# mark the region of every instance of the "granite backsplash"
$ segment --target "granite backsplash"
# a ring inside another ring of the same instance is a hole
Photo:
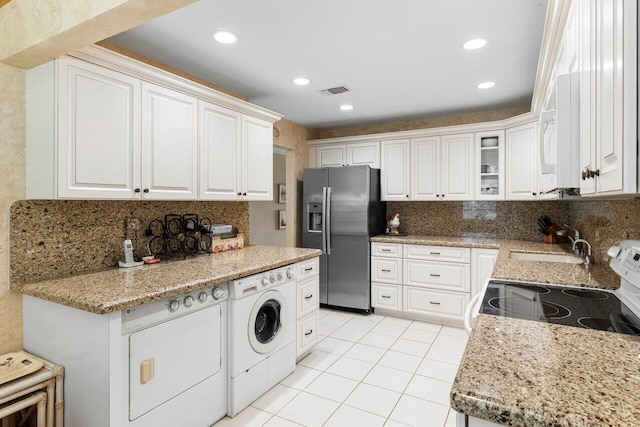
[[[12,283],[20,283],[104,270],[122,253],[127,221],[137,219],[140,225],[135,242],[136,254],[145,255],[148,240],[144,235],[144,229],[153,219],[162,219],[167,214],[182,214],[191,213],[211,219],[213,223],[224,222],[233,224],[245,237],[245,244],[249,245],[249,211],[247,202],[191,201],[123,201],[49,200],[21,200],[12,204],[10,211],[10,275]]]
[[[441,201],[432,202],[387,202],[387,215],[393,215],[399,212],[401,224],[400,229],[402,233],[441,236],[465,236],[520,240],[541,241],[543,237],[538,230],[537,218],[546,214],[550,219],[558,224],[568,223],[570,219],[570,206],[568,202],[562,201],[521,201],[517,202],[497,201],[467,201],[463,202]]]

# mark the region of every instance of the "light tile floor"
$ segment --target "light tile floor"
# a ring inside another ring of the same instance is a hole
[[[396,426],[455,427],[455,413],[449,408],[449,392],[467,341],[464,329],[379,315],[367,316],[334,310],[320,309],[320,340],[311,353],[297,365],[295,371],[234,418],[224,418],[214,427],[244,426],[330,426],[334,427],[367,426]]]

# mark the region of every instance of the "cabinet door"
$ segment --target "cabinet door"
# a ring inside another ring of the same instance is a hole
[[[135,197],[134,189],[140,187],[140,80],[73,58],[60,58],[59,63],[59,119],[58,186],[58,198],[131,198]]]
[[[142,82],[142,191],[144,199],[196,199],[197,171],[197,99],[169,89],[144,82]]]
[[[199,101],[199,143],[200,149],[199,198],[209,200],[237,200],[240,196],[240,172],[241,168],[240,155],[241,114],[237,112],[203,101]]]
[[[373,168],[380,168],[380,142],[375,142],[369,142],[353,144],[349,144],[346,146],[347,154],[347,163],[349,166],[368,165]]]
[[[537,192],[537,157],[538,153],[537,146],[537,123],[531,123],[507,129],[506,134],[506,200],[534,200]]]
[[[410,163],[409,140],[396,140],[392,141],[383,141],[381,145],[381,201],[404,200],[409,200],[409,179]]]
[[[261,120],[246,116],[242,117],[242,174],[243,178],[242,191],[244,200],[264,200],[269,201],[273,200],[273,127],[271,123]]]
[[[490,131],[475,133],[475,174],[476,178],[475,183],[475,200],[503,200],[505,187],[504,180],[505,176],[504,163],[505,165],[504,142],[505,135],[504,131]]]
[[[473,192],[474,188],[475,169],[474,164],[474,151],[473,146],[474,138],[474,134],[460,134],[443,136],[441,146],[442,171],[441,192],[440,199],[445,200],[472,200],[474,196]]]
[[[317,148],[317,167],[337,167],[346,166],[347,162],[346,155],[346,145],[340,144],[341,145],[322,146]]]
[[[474,249],[471,249],[472,262],[471,267],[472,272],[471,293],[472,297],[481,291],[485,281],[492,276],[494,266],[498,256],[498,250],[492,249]]]
[[[598,176],[596,182],[598,193],[624,192],[623,172],[624,152],[624,99],[628,94],[624,93],[623,66],[625,60],[623,43],[624,29],[622,15],[631,11],[624,11],[624,0],[598,0],[596,14],[596,116],[597,120],[596,131],[596,153]]]
[[[425,138],[411,139],[411,200],[435,200],[439,199],[440,178],[441,171],[440,156],[440,137],[425,137]]]
[[[580,38],[579,66],[581,75],[580,89],[580,167],[582,171],[596,169],[596,102],[595,95],[596,83],[595,20],[596,0],[584,0],[576,3]],[[595,178],[580,180],[580,194],[584,196],[594,194],[596,190]]]

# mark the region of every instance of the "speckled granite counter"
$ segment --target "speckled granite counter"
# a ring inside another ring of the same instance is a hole
[[[468,343],[451,392],[451,404],[454,410],[501,424],[515,426],[640,426],[640,407],[637,400],[640,395],[640,337],[487,315],[479,315]]]
[[[511,252],[552,253],[570,254],[570,245],[558,244],[549,244],[538,242],[467,237],[427,236],[418,235],[398,236],[381,235],[371,238],[371,242],[380,242],[406,244],[414,244],[492,249],[499,249],[499,255],[493,271],[492,277],[501,279],[533,281],[537,282],[609,289],[617,289],[619,285],[619,277],[615,275],[607,265],[593,265],[587,270],[584,265],[516,260],[510,257]]]
[[[116,269],[94,273],[24,284],[11,284],[11,290],[98,314],[103,314],[135,306],[147,302],[169,297],[290,264],[319,256],[322,251],[314,249],[287,248],[264,246],[250,246],[241,250],[201,256],[185,260],[168,262],[125,269]]]

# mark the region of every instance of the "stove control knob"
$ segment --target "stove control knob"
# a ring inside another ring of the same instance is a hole
[[[269,284],[269,280],[265,275],[262,279],[262,284],[263,286],[267,286]]]
[[[214,299],[214,300],[218,300],[224,297],[225,295],[224,289],[221,288],[216,286],[216,287],[213,288],[212,295]]]
[[[611,247],[610,247],[607,253],[607,255],[611,258],[616,258],[620,252],[621,248],[618,246],[613,246]]]
[[[178,310],[179,306],[179,301],[174,299],[169,302],[168,305],[169,312],[173,312],[172,313]]]
[[[194,302],[194,298],[190,295],[189,295],[185,297],[183,302],[184,306],[188,308],[192,306]]]
[[[269,278],[270,283],[273,283],[271,284],[275,283],[276,279],[275,275],[271,274]]]
[[[283,279],[283,275],[280,271],[278,274],[277,272],[277,280],[280,281]]]
[[[207,299],[208,296],[206,292],[200,292],[198,296],[198,299],[200,303],[205,303]]]
[[[293,269],[289,268],[286,272],[286,275],[288,279],[293,279],[295,277],[295,273],[294,273]]]

